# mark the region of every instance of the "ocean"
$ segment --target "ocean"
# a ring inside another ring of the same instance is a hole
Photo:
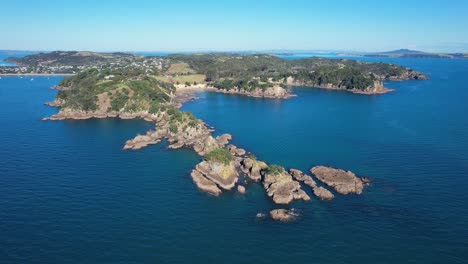
[[[122,151],[125,141],[152,128],[153,124],[139,120],[117,120],[40,121],[58,110],[42,104],[53,99],[55,92],[49,88],[60,81],[61,77],[1,77],[0,85],[0,263],[213,263],[417,263],[466,263],[468,258],[468,154],[468,88],[465,80],[468,75],[468,60],[365,58],[356,58],[369,61],[382,61],[407,66],[427,74],[431,80],[421,81],[389,82],[385,85],[397,92],[373,96],[357,95],[345,92],[301,87],[291,90],[298,96],[285,100],[262,99],[200,92],[198,100],[185,103],[182,110],[190,111],[216,129],[216,134],[229,133],[233,135],[233,143],[254,153],[258,159],[305,171],[316,165],[327,165],[350,170],[374,181],[361,195],[338,196],[332,201],[295,202],[289,206],[301,210],[299,221],[286,223],[255,219],[256,213],[282,207],[273,204],[259,184],[248,185],[245,196],[234,192],[215,197],[200,192],[192,182],[189,172],[202,159],[189,149],[168,150],[166,142],[137,151]]]

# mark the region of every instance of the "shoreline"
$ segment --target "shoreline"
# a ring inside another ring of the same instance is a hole
[[[0,76],[35,76],[72,76],[76,74],[68,73],[59,74],[57,73],[30,73],[12,74],[6,73],[8,74],[0,73]]]

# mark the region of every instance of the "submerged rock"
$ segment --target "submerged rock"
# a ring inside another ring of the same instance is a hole
[[[327,185],[331,187],[336,191],[341,194],[347,194],[352,193],[357,194],[361,194],[364,187],[363,181],[350,171],[347,171],[330,167],[322,166],[316,166],[310,170],[315,176],[319,180]]]
[[[246,190],[244,186],[240,185],[237,186],[237,191],[242,194],[245,194]]]

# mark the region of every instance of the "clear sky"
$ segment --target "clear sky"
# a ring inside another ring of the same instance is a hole
[[[0,0],[1,20],[0,49],[29,50],[85,50],[108,51],[156,51],[239,50],[335,50],[380,51],[403,48],[444,52],[468,52],[468,1],[399,0],[387,1],[349,0],[305,1],[295,0],[271,1],[255,0],[200,0],[196,1],[158,0],[65,0]]]

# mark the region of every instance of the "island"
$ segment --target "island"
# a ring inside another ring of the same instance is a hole
[[[342,56],[355,56],[372,57],[395,58],[434,58],[457,59],[464,59],[468,58],[468,53],[433,53],[421,51],[405,49],[399,49],[397,50],[387,51],[383,52],[365,53],[341,53],[337,55]]]
[[[51,54],[37,54],[18,59],[12,59],[18,66],[0,68],[2,72],[14,71],[26,74],[31,72],[22,72],[22,68],[33,69],[35,74],[48,73],[71,73],[75,75],[63,78],[55,88],[58,92],[54,100],[47,105],[60,108],[58,113],[43,119],[49,120],[103,118],[142,119],[154,123],[154,128],[125,142],[123,150],[137,150],[167,140],[169,149],[190,148],[202,158],[190,173],[194,183],[201,191],[217,196],[236,189],[241,194],[248,192],[247,185],[258,183],[262,185],[267,196],[277,205],[287,205],[295,201],[311,201],[308,192],[320,200],[332,200],[338,195],[361,194],[370,181],[351,172],[326,166],[314,166],[308,175],[294,168],[287,170],[281,165],[270,164],[257,158],[255,154],[229,143],[232,139],[231,135],[225,134],[214,137],[208,125],[189,112],[179,111],[180,106],[186,101],[196,98],[194,91],[201,90],[255,97],[282,99],[292,97],[290,86],[306,86],[347,91],[367,95],[389,92],[381,83],[385,80],[423,80],[427,76],[411,69],[391,64],[361,62],[350,60],[335,60],[320,58],[312,58],[289,61],[274,56],[261,54],[251,55],[225,54],[178,54],[161,57],[143,57],[130,54],[115,53],[109,54],[78,52],[55,52]],[[284,209],[270,212],[272,219],[284,221],[297,219],[297,211]]]

